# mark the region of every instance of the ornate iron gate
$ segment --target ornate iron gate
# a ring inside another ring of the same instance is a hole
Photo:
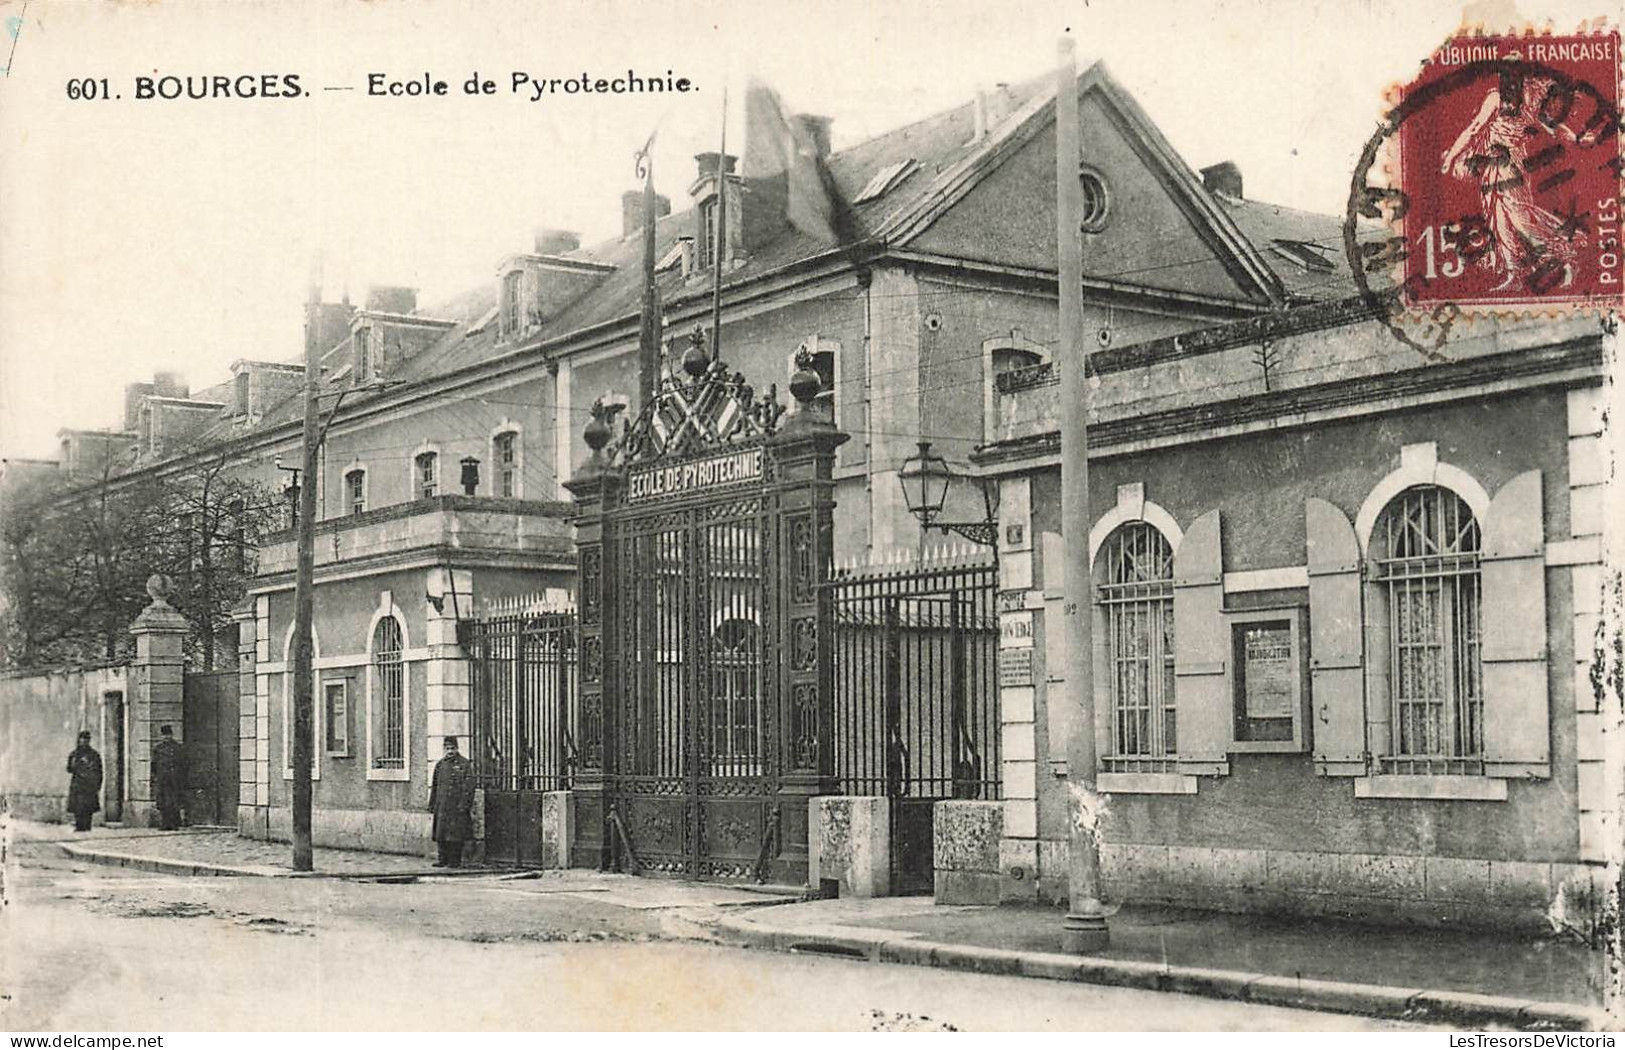
[[[832,789],[829,632],[823,628],[819,587],[830,569],[833,450],[844,440],[814,402],[819,377],[802,367],[791,381],[800,408],[785,421],[773,391],[760,400],[741,375],[710,359],[697,338],[681,362],[686,376],[666,375],[656,395],[617,437],[610,409],[596,404],[585,437],[594,457],[570,484],[578,505],[582,764],[576,782],[575,861],[676,877],[802,881],[806,872],[807,797]]]

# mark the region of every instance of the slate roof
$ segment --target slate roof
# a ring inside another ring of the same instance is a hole
[[[458,321],[433,344],[404,360],[390,378],[412,384],[514,354],[533,358],[535,347],[612,322],[635,322],[641,306],[643,237],[638,231],[567,253],[563,257],[613,265],[616,269],[584,295],[525,336],[522,350],[497,338],[497,282],[494,278],[446,302],[418,311],[421,316]],[[890,217],[920,206],[941,173],[965,162],[995,143],[994,129],[974,143],[974,104],[970,101],[832,154],[827,166],[848,202],[885,166],[912,159],[920,166],[888,193],[851,208],[860,231],[873,232]],[[1208,192],[1267,261],[1289,294],[1301,298],[1336,299],[1355,290],[1342,252],[1341,219]],[[785,225],[775,238],[750,252],[747,261],[724,277],[726,287],[826,254],[830,247]],[[709,280],[686,281],[676,267],[658,276],[663,307],[668,313],[685,301],[709,301]],[[1031,113],[1049,91],[1049,73],[1003,89],[1002,110],[1008,114]],[[1276,238],[1327,245],[1332,271],[1309,271],[1271,249]],[[657,220],[656,251],[658,259],[695,228],[693,209],[681,210]],[[302,406],[296,393],[262,417],[260,430],[297,420]],[[349,360],[349,339],[324,354],[325,373],[330,382]],[[655,171],[657,182],[687,182],[690,172]],[[378,396],[373,391],[354,391],[345,400],[352,406]],[[224,419],[217,429],[221,437],[243,434]],[[1083,76],[1105,76],[1099,67]]]

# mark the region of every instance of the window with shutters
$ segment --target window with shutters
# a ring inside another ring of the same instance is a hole
[[[1447,488],[1426,484],[1404,490],[1389,503],[1378,522],[1373,541],[1376,582],[1386,600],[1391,735],[1390,754],[1381,757],[1384,772],[1404,774],[1475,774],[1484,772],[1484,701],[1481,645],[1480,526],[1466,502]]]
[[[373,633],[370,658],[371,662],[370,749],[371,765],[374,770],[402,770],[405,764],[406,685],[405,666],[403,662],[403,634],[400,622],[387,614],[379,620]]]
[[[1111,768],[1120,771],[1153,772],[1173,767],[1159,762],[1177,755],[1177,731],[1174,678],[1173,553],[1168,540],[1151,524],[1141,521],[1121,525],[1108,538],[1099,555],[1097,596],[1106,632],[1104,648],[1111,703]]]

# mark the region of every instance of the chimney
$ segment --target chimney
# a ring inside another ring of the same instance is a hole
[[[622,194],[623,236],[628,238],[643,227],[643,190],[628,190]],[[668,215],[672,212],[670,199],[663,195],[655,194],[655,211],[657,219]]]
[[[410,314],[416,309],[416,290],[410,287],[398,286],[369,286],[365,302],[365,310],[397,314]]]
[[[153,393],[159,396],[185,399],[189,396],[189,388],[180,373],[169,371],[155,372],[153,384]]]
[[[555,228],[541,227],[534,230],[534,255],[559,255],[580,249],[580,237],[577,232]]]
[[[826,158],[830,155],[831,137],[830,133],[833,118],[827,116],[810,114],[798,114],[794,118],[800,128],[815,145],[819,158]]]
[[[695,155],[697,170],[697,183],[714,178],[717,171],[719,154],[715,151],[700,152]],[[734,155],[724,155],[722,159],[725,174],[731,175],[735,173],[738,158]]]
[[[982,85],[978,84],[975,89],[972,102],[973,135],[971,142],[979,142],[986,136],[988,128],[988,102],[986,92]]]
[[[135,431],[139,423],[141,407],[146,397],[156,393],[154,384],[145,382],[125,384],[125,408],[122,430],[130,432]]]
[[[1235,199],[1243,199],[1243,183],[1241,171],[1235,163],[1227,160],[1201,169],[1201,174],[1204,186],[1208,191],[1223,194]]]

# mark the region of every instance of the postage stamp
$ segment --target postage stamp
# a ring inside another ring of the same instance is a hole
[[[1395,105],[1365,151],[1351,191],[1348,245],[1363,283],[1394,281],[1383,293],[1392,309],[1416,313],[1431,342],[1464,313],[1476,310],[1611,307],[1621,302],[1622,258],[1620,239],[1621,179],[1620,36],[1616,30],[1572,35],[1468,35],[1451,38],[1424,61],[1416,77],[1395,92]],[[1355,216],[1387,222],[1387,240],[1354,236]]]

